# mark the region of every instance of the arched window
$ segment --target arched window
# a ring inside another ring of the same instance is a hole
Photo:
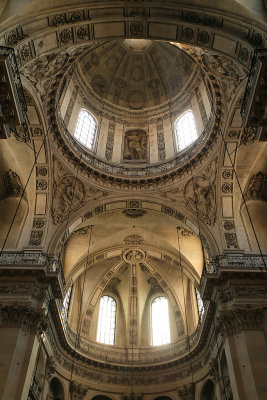
[[[82,144],[90,150],[93,150],[95,138],[96,128],[96,122],[94,118],[87,110],[83,109],[81,109],[76,126],[74,134],[74,138],[75,138]]]
[[[193,112],[190,110],[182,114],[177,120],[175,124],[175,131],[178,148],[179,152],[180,151],[184,149],[196,140],[198,136],[197,133]]]
[[[169,318],[168,301],[166,297],[161,296],[156,298],[152,303],[152,342],[153,346],[163,345],[170,343],[170,333]]]
[[[101,343],[113,345],[115,342],[115,335],[116,313],[116,301],[112,297],[108,296],[103,296],[100,301],[100,305],[98,322],[97,337],[97,341]]]

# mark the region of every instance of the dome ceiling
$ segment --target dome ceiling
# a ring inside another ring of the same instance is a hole
[[[84,76],[85,81],[93,92],[102,98],[113,104],[133,110],[137,110],[154,107],[163,104],[181,94],[197,66],[188,55],[184,53],[178,48],[167,42],[143,40],[134,40],[107,42],[95,48],[84,56],[80,62],[81,69]]]

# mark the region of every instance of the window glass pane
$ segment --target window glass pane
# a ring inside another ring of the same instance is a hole
[[[204,312],[204,306],[203,301],[198,290],[199,289],[195,289],[197,304],[198,308],[198,312],[200,320],[202,319]]]
[[[152,342],[153,346],[161,345],[165,344],[170,343],[170,334],[169,319],[168,300],[164,297],[157,297],[152,303]]]
[[[100,301],[100,306],[98,323],[97,336],[97,341],[101,343],[114,345],[115,340],[115,332],[116,310],[116,302],[112,297],[108,296],[103,296]]]
[[[69,307],[72,293],[73,286],[71,286],[68,290],[64,299],[63,304],[65,311],[66,316],[68,316]]]
[[[96,122],[92,115],[87,111],[85,109],[81,109],[76,126],[74,137],[81,143],[91,150],[93,149],[94,142],[96,130]]]
[[[197,139],[197,134],[196,127],[193,114],[192,111],[187,111],[178,119],[175,125],[176,141],[177,139],[178,149],[181,151],[192,143]]]

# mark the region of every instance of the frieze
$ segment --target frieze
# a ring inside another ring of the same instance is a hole
[[[215,272],[219,270],[219,268],[230,268],[228,269],[234,268],[255,269],[253,268],[259,269],[264,268],[265,265],[267,265],[267,257],[265,256],[263,257],[255,255],[232,255],[226,254],[222,256],[215,260],[211,260],[210,266],[211,266],[213,272]]]
[[[228,289],[224,290],[219,293],[219,299],[221,303],[227,303],[232,301],[237,298],[251,298],[249,299],[256,298],[266,298],[267,294],[267,288],[265,287],[248,287],[250,286],[242,287],[237,287],[235,286]]]

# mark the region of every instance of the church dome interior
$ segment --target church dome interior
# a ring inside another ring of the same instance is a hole
[[[0,398],[6,400],[265,400],[267,391],[267,235],[266,231],[267,191],[267,85],[267,1],[226,0],[220,3],[209,0],[178,0],[80,1],[0,0],[0,341]]]

